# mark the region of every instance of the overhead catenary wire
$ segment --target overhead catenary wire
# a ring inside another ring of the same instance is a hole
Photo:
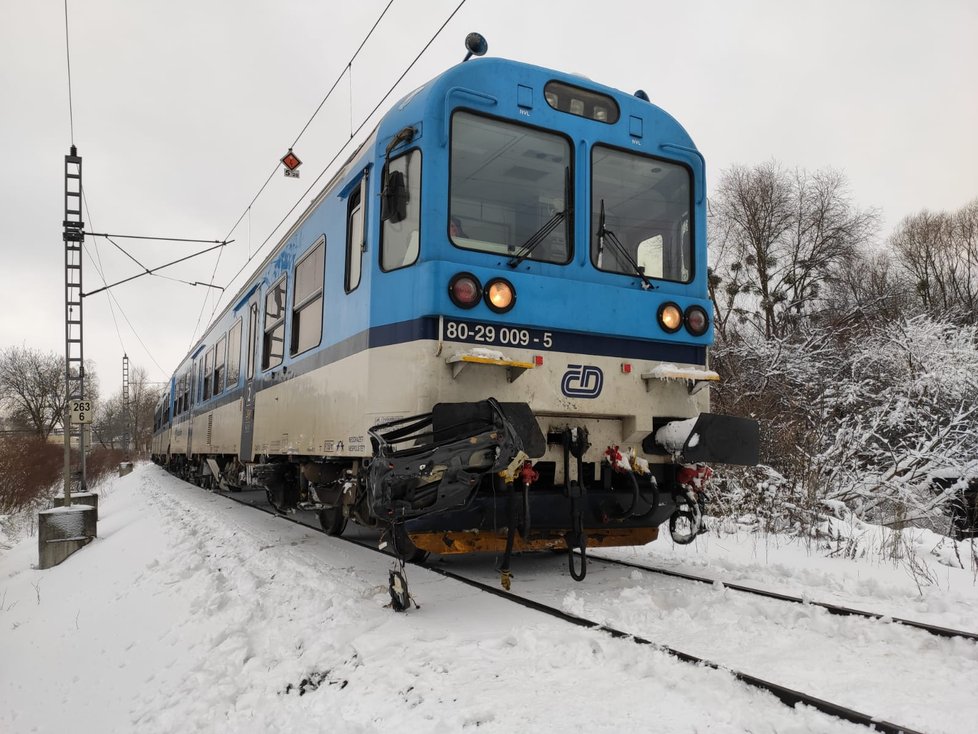
[[[110,237],[107,235],[104,237],[121,252],[127,257],[140,267],[147,271],[146,265],[144,265],[132,255],[127,251],[119,245]]]
[[[390,0],[387,4],[367,33],[354,53],[336,78],[315,110],[294,139],[290,149],[295,147],[342,80],[344,76],[348,74],[352,75],[352,65],[381,22],[395,0]],[[250,249],[250,212],[255,203],[265,190],[281,164],[277,162],[257,192],[225,236],[225,241],[234,232],[246,215],[249,216],[249,251]],[[200,310],[191,338],[191,347],[196,337],[207,302],[206,296]],[[217,272],[223,254],[223,250],[217,258],[210,282],[212,284]],[[211,319],[220,302],[218,299],[211,313]],[[351,108],[351,130],[352,128],[352,106]]]
[[[115,314],[115,309],[117,309],[146,354],[162,375],[166,376],[168,373],[162,367],[151,352],[126,314],[121,304],[111,290],[105,290],[110,310],[123,354],[128,354]],[[89,257],[104,286],[108,285],[105,276],[97,243],[93,241],[98,259],[97,264],[86,247],[84,247],[85,254]],[[88,222],[94,227],[93,220],[85,192],[83,190],[82,197]],[[161,277],[173,280],[177,279],[153,273],[157,277]],[[134,258],[113,242],[122,251],[132,259]],[[189,285],[206,285],[201,283],[192,283]]]
[[[110,234],[85,231],[85,235],[108,238],[113,237],[120,239],[132,239],[177,242],[216,244],[228,244],[230,241],[226,238],[223,240],[210,240],[202,239],[182,238],[136,235]]]
[[[112,239],[113,236],[118,237],[122,236],[102,234],[97,236],[104,237],[123,254],[141,268],[144,272],[136,275],[114,284],[108,285],[103,277],[105,288],[82,295],[91,295],[144,275],[148,275],[192,286],[203,286],[223,290],[223,287],[197,281],[191,281],[162,274],[156,271],[216,249],[214,246],[198,253],[193,254],[169,264],[150,269]],[[207,240],[177,240],[173,238],[133,237],[139,239],[152,239],[173,241],[204,242],[212,242]],[[99,263],[101,266],[101,258],[96,242],[96,253],[99,258]],[[219,241],[218,245],[222,246],[229,243]],[[87,199],[85,205],[88,211]]]
[[[230,287],[281,227],[289,218],[310,192],[331,168],[344,152],[355,137],[369,122],[441,33],[468,0],[462,0],[455,8],[375,106],[366,116],[358,127],[351,133],[350,137],[324,167],[317,177],[304,191],[289,210],[238,270],[229,280],[225,286],[224,293],[228,292]],[[211,312],[210,320],[214,316],[220,303],[219,298]],[[193,334],[196,339],[196,329],[199,328],[200,318]]]
[[[146,354],[161,373],[165,376],[167,373],[160,365],[148,348],[142,339],[113,293],[110,291],[105,291],[109,299],[110,311],[116,326],[117,335],[124,354],[128,353],[121,335],[115,316],[115,312],[112,306],[113,302]],[[83,247],[103,283],[107,284],[103,271],[100,267],[100,254],[98,264],[92,256],[87,247],[83,242]],[[86,201],[85,206],[87,215],[91,222],[91,214]],[[97,244],[96,246],[96,252],[98,255]]]
[[[216,249],[223,248],[227,243],[220,243],[202,251],[188,255],[156,267],[151,269],[146,269],[144,272],[136,274],[98,289],[80,294],[84,297],[88,297],[122,284],[147,275],[154,275],[158,271],[212,251]],[[209,287],[213,284],[207,284]]]
[[[111,298],[108,302],[112,318],[119,341],[121,347],[124,354],[127,353],[115,313]],[[97,242],[93,242],[98,260],[97,265],[93,259],[93,265],[102,280],[103,284],[107,283],[104,277],[104,265],[102,264],[101,257]],[[83,189],[82,194],[83,202],[86,212],[87,220],[91,223],[92,219],[90,209],[87,201],[87,197]],[[91,257],[86,248],[86,253]]]
[[[121,335],[112,305],[113,303],[139,343],[148,357],[159,370],[161,374],[166,375],[167,373],[147,347],[116,297],[110,290],[103,288],[96,292],[105,292],[109,299],[109,304],[119,341],[124,353],[128,353]],[[101,264],[100,256],[96,244],[96,251],[99,261],[93,258],[87,247],[83,245],[85,253],[88,257],[104,285],[107,284]],[[171,277],[153,274],[166,279],[173,280],[191,285],[208,285],[203,283],[192,283]]]
[[[68,19],[68,1],[64,0],[65,20],[65,30],[66,52],[69,114],[70,132],[70,137],[71,147],[75,146],[73,119],[72,88],[71,81],[70,51]]]
[[[357,58],[393,4],[395,0],[389,0],[355,51],[346,65],[333,82],[329,89],[289,147],[290,150],[295,147],[303,136],[345,76],[350,78],[350,139],[354,137],[353,126],[353,63]],[[276,163],[261,186],[248,205],[231,227],[224,239],[229,238],[247,214],[249,218],[249,253],[248,263],[252,259],[251,246],[251,210],[255,203],[268,186],[279,167],[279,163]],[[190,338],[190,346],[192,346],[197,337],[197,333],[207,305],[206,296],[200,306],[200,311],[197,315],[197,320]],[[215,263],[210,282],[213,283],[224,252],[222,250],[218,255]],[[215,302],[208,320],[213,318],[220,303],[220,298]],[[228,287],[234,281],[233,277],[228,283]],[[452,14],[458,13],[458,8]],[[463,5],[466,0],[462,0]]]
[[[324,97],[289,147],[294,148],[339,84],[391,6],[394,0],[390,0],[362,41],[360,45],[331,86]],[[279,168],[280,163],[277,162],[262,185],[228,232],[225,239],[230,236],[248,213],[259,197],[263,192]]]
[[[104,267],[97,241],[93,241],[96,257],[93,258],[90,250],[82,241],[83,252],[90,260],[105,288],[110,312],[120,346],[124,354],[128,354],[116,314],[117,309],[148,357],[163,375],[167,374],[145,344],[116,297],[108,288],[110,288],[104,275]],[[75,146],[72,79],[70,56],[70,38],[68,8],[68,0],[64,0],[65,34],[66,61],[70,140],[72,156],[75,154]],[[106,234],[90,233],[95,237],[101,236],[106,238],[120,251],[149,274],[154,274],[128,252]],[[147,237],[137,237],[129,235],[112,235],[121,238],[131,238],[189,242],[218,242],[175,238]],[[82,190],[82,201],[89,226],[93,226],[93,220],[87,198],[86,192]],[[188,283],[192,285],[201,285],[216,286],[201,283]],[[157,275],[159,277],[176,280],[167,276]],[[226,237],[221,246],[228,244]]]

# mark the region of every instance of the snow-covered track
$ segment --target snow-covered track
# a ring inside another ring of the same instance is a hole
[[[924,631],[939,637],[952,638],[961,638],[978,642],[978,633],[932,625],[890,615],[851,608],[825,602],[816,601],[772,591],[751,587],[693,574],[606,557],[589,553],[588,558],[589,562],[596,561],[635,569],[640,571],[658,574],[711,585],[720,584],[727,589],[786,602],[821,607],[833,615],[859,617],[876,620],[883,620]]]
[[[465,576],[438,566],[421,563],[415,565],[428,571],[524,607],[579,627],[606,633],[613,638],[625,640],[663,652],[683,662],[724,671],[747,685],[773,694],[777,699],[790,708],[803,704],[830,716],[888,734],[921,734],[918,730],[892,723],[864,713],[740,671],[718,663],[584,617],[567,612],[559,608]],[[303,522],[303,518],[281,514],[268,504],[236,496],[231,493],[219,492],[223,497],[325,534],[323,530],[312,522]],[[334,538],[384,555],[389,555],[372,543],[359,539],[333,536]]]
[[[917,730],[895,724],[863,713],[760,678],[625,631],[579,616],[540,602],[435,566],[419,564],[430,571],[533,610],[578,626],[606,633],[615,638],[629,640],[639,645],[649,646],[656,650],[666,653],[684,662],[724,671],[747,685],[769,692],[788,707],[804,704],[833,717],[867,727],[874,731],[890,734],[921,734]],[[357,541],[349,541],[367,547],[371,547]]]

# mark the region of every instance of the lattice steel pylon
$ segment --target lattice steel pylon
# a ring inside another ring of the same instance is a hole
[[[124,353],[123,362],[123,379],[122,388],[124,424],[124,438],[123,436],[125,459],[128,461],[130,457],[130,442],[132,419],[130,407],[129,378],[129,363],[128,356]]]
[[[72,144],[69,155],[65,155],[65,210],[63,224],[63,239],[65,250],[65,348],[66,368],[65,377],[66,401],[63,419],[64,431],[64,482],[65,506],[70,505],[73,484],[81,493],[87,490],[85,463],[85,438],[84,423],[73,423],[71,419],[72,402],[84,400],[83,311],[82,302],[82,250],[84,239],[84,223],[82,219],[82,158],[78,156],[76,147]],[[73,461],[71,449],[73,440],[77,440],[78,452],[77,462]]]

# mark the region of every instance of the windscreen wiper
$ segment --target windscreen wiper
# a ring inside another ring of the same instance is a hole
[[[517,254],[507,262],[511,268],[515,268],[531,254],[541,242],[545,240],[567,216],[568,211],[573,211],[569,204],[569,167],[565,167],[564,197],[565,209],[557,212],[535,232],[518,248]]]
[[[549,236],[565,217],[565,211],[558,211],[539,229],[534,233],[519,247],[516,255],[508,261],[508,265],[512,268],[516,267],[526,259],[535,250],[537,246]]]
[[[644,268],[638,265],[627,250],[614,233],[605,227],[605,205],[603,197],[600,203],[599,225],[597,233],[598,239],[598,249],[597,266],[601,269],[606,240],[612,244],[643,282],[643,289],[647,290],[656,288],[644,273]]]

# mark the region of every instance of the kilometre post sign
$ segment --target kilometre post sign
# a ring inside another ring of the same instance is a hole
[[[69,403],[70,422],[76,424],[91,424],[93,415],[92,404],[91,400],[83,400],[71,399]]]

